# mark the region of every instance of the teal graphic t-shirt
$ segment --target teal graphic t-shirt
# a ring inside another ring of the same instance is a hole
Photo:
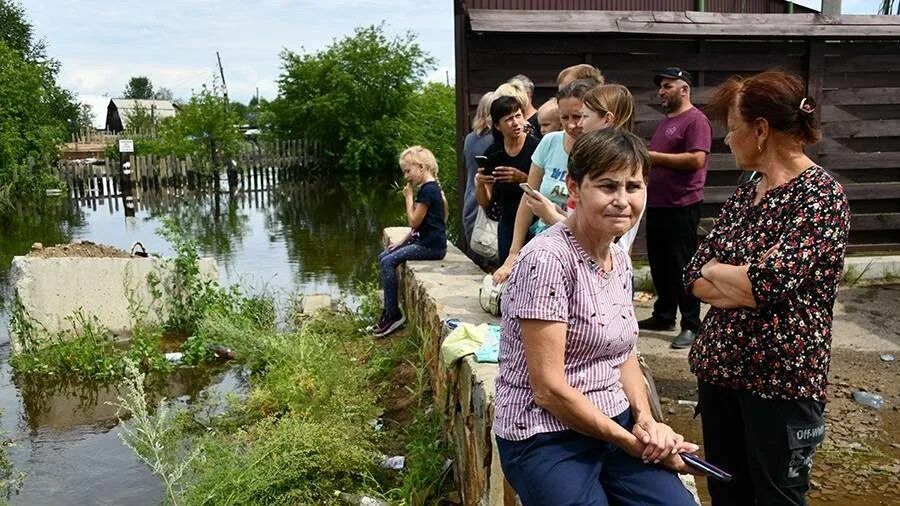
[[[532,162],[537,166],[543,168],[543,177],[538,191],[562,209],[565,210],[568,197],[568,193],[565,180],[567,174],[568,160],[569,156],[564,149],[564,131],[550,132],[542,138],[532,157]],[[530,231],[535,235],[539,234],[550,226],[539,220],[531,226]]]

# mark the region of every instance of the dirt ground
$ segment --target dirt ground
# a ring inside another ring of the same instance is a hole
[[[41,243],[33,243],[31,251],[25,256],[45,258],[66,257],[84,257],[107,258],[131,258],[130,253],[115,247],[101,244],[97,244],[89,241],[79,241],[74,243],[44,247]]]
[[[900,505],[900,365],[897,361],[900,357],[900,284],[841,288],[836,306],[831,370],[829,376],[829,401],[826,407],[826,439],[817,452],[813,468],[812,489],[809,495],[811,505]],[[702,444],[700,419],[693,419],[693,406],[688,402],[697,400],[695,377],[688,371],[687,350],[668,350],[667,343],[676,333],[644,333],[639,346],[652,370],[663,404],[663,410],[673,427]],[[853,400],[852,393],[858,389],[883,396],[884,406],[879,409],[862,406]],[[638,318],[650,315],[652,300],[636,302]],[[705,484],[699,483],[701,497],[705,497]],[[894,361],[884,361],[882,354],[896,357]]]

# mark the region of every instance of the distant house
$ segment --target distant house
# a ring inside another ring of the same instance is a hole
[[[176,116],[177,108],[171,101],[165,100],[132,99],[124,98],[115,98],[110,100],[107,109],[105,128],[108,132],[118,133],[123,131],[127,128],[129,115],[136,109],[143,109],[154,118],[157,120],[164,118]]]

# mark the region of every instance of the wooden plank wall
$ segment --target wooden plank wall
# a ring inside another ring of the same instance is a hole
[[[648,140],[662,116],[653,79],[655,71],[670,66],[678,66],[694,74],[693,100],[702,108],[714,87],[732,75],[747,75],[774,67],[791,71],[808,80],[809,94],[817,98],[824,139],[808,151],[845,186],[853,214],[850,251],[900,251],[900,40],[830,41],[807,39],[644,38],[618,35],[583,34],[468,33],[465,44],[467,90],[461,90],[471,115],[480,96],[515,74],[524,73],[536,83],[535,101],[538,105],[555,93],[557,72],[566,66],[589,62],[602,70],[608,81],[622,84],[630,88],[637,102],[636,132]],[[709,168],[701,233],[709,229],[723,202],[732,194],[740,172],[723,141],[725,125],[714,125],[714,142]],[[642,231],[635,246],[638,257],[645,253]]]

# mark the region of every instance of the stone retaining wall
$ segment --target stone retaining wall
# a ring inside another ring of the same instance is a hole
[[[425,340],[425,355],[431,378],[436,408],[442,413],[446,431],[451,436],[454,449],[454,466],[460,485],[464,504],[496,506],[515,503],[514,493],[505,483],[500,466],[491,426],[493,417],[494,379],[497,373],[497,365],[476,363],[471,355],[465,357],[448,370],[443,367],[439,354],[441,342],[446,335],[443,321],[454,318],[470,323],[499,323],[499,319],[483,311],[479,304],[477,293],[485,274],[454,245],[448,244],[448,253],[443,261],[410,261],[400,267],[401,299],[404,303],[408,320],[417,327]],[[409,230],[404,227],[385,228],[385,241],[401,239]]]

